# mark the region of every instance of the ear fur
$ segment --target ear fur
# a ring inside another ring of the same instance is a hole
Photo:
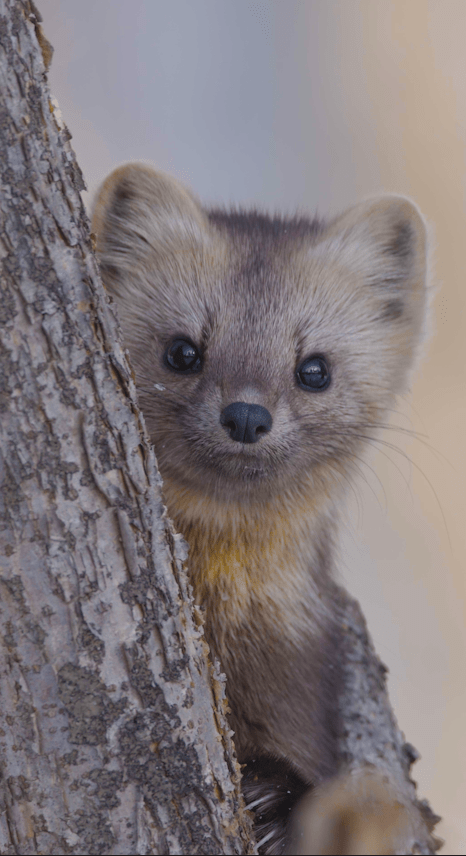
[[[406,387],[419,360],[421,349],[431,331],[431,314],[429,310],[431,291],[427,284],[429,243],[426,223],[415,203],[401,195],[385,195],[361,202],[330,222],[315,250],[317,255],[334,265],[344,279],[349,276],[358,294],[357,304],[360,312],[364,313],[365,323],[370,323],[379,339],[380,354],[396,364],[397,392],[402,392]]]
[[[200,240],[207,227],[206,217],[195,197],[176,180],[143,164],[130,163],[116,169],[106,179],[97,194],[93,207],[92,228],[97,237],[97,250],[103,265],[114,265],[119,268],[132,268],[136,259],[142,259],[150,248],[156,249],[158,253],[167,254],[179,251],[184,243],[192,244]]]
[[[366,200],[351,208],[331,222],[325,234],[321,249],[330,254],[336,254],[356,277],[377,293],[381,300],[380,320],[409,323],[416,341],[421,338],[426,315],[427,235],[426,226],[420,211],[412,201],[403,196],[387,195],[378,198]]]

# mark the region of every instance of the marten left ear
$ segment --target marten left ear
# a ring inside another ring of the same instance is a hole
[[[419,337],[425,320],[426,302],[427,234],[424,220],[417,206],[410,200],[402,196],[387,195],[365,201],[351,208],[331,222],[323,234],[322,249],[356,275],[358,282],[367,284],[378,305],[378,316],[380,320],[406,322],[415,340]]]

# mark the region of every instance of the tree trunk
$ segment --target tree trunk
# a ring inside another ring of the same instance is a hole
[[[253,853],[250,822],[240,795],[240,777],[227,722],[224,679],[209,663],[200,614],[193,607],[184,568],[186,546],[167,520],[161,496],[161,483],[139,409],[130,369],[120,345],[115,317],[101,284],[91,247],[88,221],[79,195],[84,183],[57,108],[51,102],[44,74],[52,52],[41,31],[39,14],[30,0],[0,0],[0,251],[1,273],[0,334],[0,615],[1,725],[0,854]],[[341,760],[353,767],[368,762],[387,770],[403,792],[416,800],[408,769],[416,754],[402,739],[389,705],[382,668],[371,647],[359,607],[341,590],[341,604],[347,627],[345,656],[347,680],[341,704],[345,728],[340,740]],[[432,853],[437,843],[430,835],[434,819],[427,806],[419,804],[427,824],[417,852]]]
[[[193,614],[184,570],[185,546],[165,516],[155,458],[149,447],[128,364],[120,346],[115,317],[101,284],[91,247],[88,220],[78,192],[85,186],[68,141],[70,137],[51,102],[43,71],[48,47],[38,27],[38,13],[28,0],[6,0],[0,4],[1,287],[0,324],[0,477],[2,485],[0,564],[2,810],[0,817],[0,853],[94,854],[157,853],[250,853],[250,823],[240,798],[239,772],[225,715],[224,682],[217,669],[209,674],[200,616]]]

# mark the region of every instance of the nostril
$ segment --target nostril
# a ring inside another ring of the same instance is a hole
[[[241,402],[234,402],[226,407],[222,412],[220,418],[220,422],[224,428],[228,431],[231,439],[235,441],[248,444],[258,442],[263,435],[269,432],[272,426],[272,418],[268,410],[260,405]]]

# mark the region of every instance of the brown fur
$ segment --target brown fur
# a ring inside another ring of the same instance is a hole
[[[338,778],[304,797],[295,812],[291,845],[294,855],[303,856],[310,852],[331,856],[335,854],[357,854],[361,856],[382,856],[393,853],[405,852],[407,830],[416,838],[416,820],[404,804],[400,802],[392,785],[372,770],[366,769],[353,774]]]
[[[190,545],[190,575],[197,601],[205,607],[207,637],[225,672],[239,759],[244,762],[261,755],[284,760],[304,783],[318,783],[335,772],[336,704],[339,681],[339,627],[333,595],[333,539],[345,486],[351,480],[363,447],[372,438],[397,393],[403,391],[424,326],[426,301],[425,278],[426,235],[423,221],[415,205],[403,197],[387,196],[359,204],[331,222],[204,209],[192,194],[172,179],[136,163],[118,169],[109,176],[98,194],[93,221],[104,283],[115,298],[135,374],[142,407],[161,470],[169,514]],[[221,410],[236,401],[262,405],[272,414],[273,428],[253,445],[234,442],[220,423]],[[180,376],[163,363],[164,348],[176,337],[189,338],[203,354],[201,373]],[[326,355],[333,376],[329,388],[317,394],[300,388],[294,375],[301,360],[316,353]]]

